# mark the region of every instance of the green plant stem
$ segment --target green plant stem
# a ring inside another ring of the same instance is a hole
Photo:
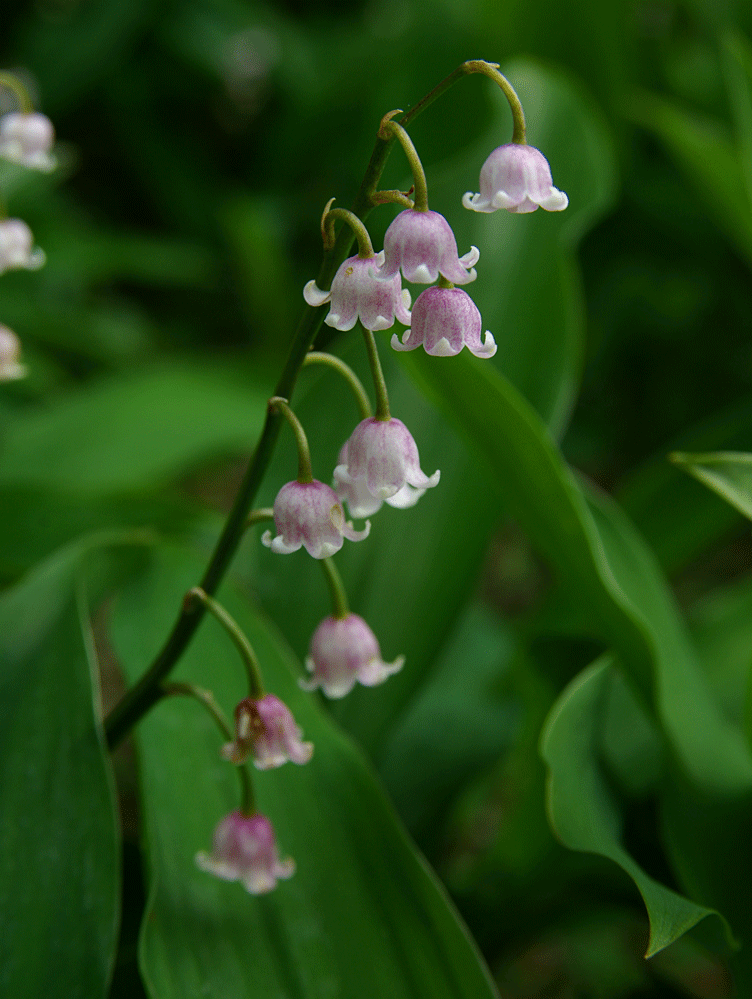
[[[391,418],[386,384],[381,365],[374,335],[372,331],[363,329],[364,338],[373,379],[376,398],[376,410],[375,419],[379,421],[387,421]]]
[[[322,233],[324,234],[326,247],[333,246],[335,242],[334,231],[334,222],[338,219],[347,223],[352,230],[357,240],[359,249],[359,257],[366,259],[375,256],[371,240],[367,230],[361,219],[351,211],[341,208],[333,208],[326,211],[322,219]]]
[[[246,527],[249,528],[257,524],[273,520],[274,517],[273,508],[260,508],[250,512],[246,519]]]
[[[328,557],[323,559],[319,560],[325,575],[331,596],[333,611],[333,616],[339,619],[345,618],[349,613],[349,608],[346,593],[342,579],[331,557]]]
[[[211,716],[224,736],[230,741],[234,740],[235,734],[220,708],[211,692],[188,682],[164,682],[158,689],[158,698],[170,696],[189,696],[201,704]],[[241,784],[241,802],[240,811],[247,816],[253,816],[256,812],[255,800],[250,773],[246,767],[241,765],[237,769]]]
[[[467,74],[478,73],[485,75],[497,83],[502,90],[509,104],[513,119],[513,131],[512,142],[518,144],[526,144],[526,126],[524,114],[520,100],[513,87],[499,70],[498,65],[479,60],[471,60],[463,64],[464,70]]]
[[[104,722],[105,737],[110,748],[117,746],[160,696],[160,686],[189,644],[203,617],[204,605],[199,605],[193,612],[181,611],[161,650],[141,677],[112,710]],[[245,531],[247,516],[271,460],[283,417],[275,410],[268,409],[264,426],[225,524],[200,583],[202,589],[211,596],[218,589]],[[306,305],[292,340],[287,358],[275,390],[275,396],[290,399],[305,358],[323,323],[323,310]],[[360,187],[351,207],[352,212],[364,222],[373,207],[373,198],[395,139],[377,139]],[[342,227],[332,248],[325,251],[315,283],[320,289],[328,289],[339,266],[349,254],[354,237],[349,227]],[[469,72],[464,63],[398,119],[405,127],[455,83]]]
[[[12,74],[5,72],[0,72],[0,87],[4,87],[12,91],[18,102],[20,112],[24,114],[29,114],[33,112],[33,105],[27,89],[19,79]]]
[[[309,366],[315,364],[321,364],[331,367],[343,376],[347,381],[355,396],[362,419],[370,418],[372,414],[371,404],[363,385],[353,370],[343,361],[334,355],[324,352],[312,351],[307,354],[303,366]]]
[[[418,211],[428,211],[428,200],[426,176],[416,149],[410,137],[402,125],[391,119],[402,111],[394,111],[384,116],[378,134],[383,138],[394,136],[402,147],[408,160],[413,177],[415,193],[414,209]]]
[[[246,636],[238,624],[221,604],[199,587],[194,587],[185,595],[184,604],[189,610],[194,601],[200,603],[217,619],[234,643],[244,663],[248,677],[250,696],[254,699],[261,699],[265,694],[259,661]]]
[[[285,418],[293,431],[296,441],[298,457],[298,481],[302,483],[311,483],[313,479],[309,445],[302,425],[284,398],[276,396],[269,399],[269,408],[277,408]]]

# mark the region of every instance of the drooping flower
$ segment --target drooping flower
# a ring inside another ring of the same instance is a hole
[[[247,698],[241,701],[235,709],[236,739],[222,747],[222,756],[240,766],[251,756],[257,769],[264,770],[278,767],[289,761],[299,764],[307,764],[313,753],[313,744],[302,740],[302,733],[286,705],[273,694],[267,694],[260,699]]]
[[[362,490],[363,484],[373,497],[382,500],[393,498],[407,485],[423,491],[439,483],[440,473],[438,469],[430,478],[421,470],[417,445],[404,424],[399,419],[379,420],[370,417],[358,424],[346,444],[346,462],[336,467],[334,473],[335,480],[342,485]]]
[[[382,280],[391,279],[401,269],[405,280],[415,283],[434,283],[440,273],[449,281],[456,284],[467,284],[477,277],[474,267],[479,258],[479,250],[474,247],[459,259],[456,240],[449,224],[441,214],[428,210],[406,209],[396,216],[386,231],[384,241],[384,263],[377,273]]]
[[[50,119],[40,113],[28,113],[14,112],[3,115],[0,119],[0,157],[34,169],[49,172],[55,168],[56,160],[50,153],[55,137],[54,128]]]
[[[486,358],[491,357],[496,353],[497,347],[492,334],[487,331],[481,344],[482,321],[479,310],[468,294],[463,289],[434,286],[423,291],[416,300],[412,314],[412,327],[405,332],[401,342],[396,332],[392,337],[391,344],[395,350],[404,351],[412,350],[422,345],[428,354],[439,356],[455,356],[465,346],[476,356]]]
[[[383,661],[378,641],[364,620],[358,615],[350,613],[343,618],[328,617],[323,620],[312,636],[306,667],[311,674],[311,680],[301,680],[300,684],[303,689],[310,691],[320,687],[325,695],[331,698],[340,698],[345,696],[357,682],[369,687],[380,684],[404,665],[404,656],[400,656],[391,664]]]
[[[222,820],[214,830],[212,853],[199,852],[194,860],[201,869],[227,881],[241,881],[248,892],[255,895],[268,893],[276,887],[278,879],[289,879],[296,869],[293,859],[280,860],[271,823],[266,817],[258,813],[247,816],[236,810]]]
[[[278,536],[273,539],[270,530],[263,533],[262,542],[274,552],[285,554],[298,550],[302,545],[314,558],[321,559],[331,556],[342,547],[344,537],[352,541],[364,540],[370,530],[370,522],[366,522],[365,528],[361,531],[355,530],[351,522],[345,520],[343,508],[336,494],[332,488],[317,480],[305,483],[295,480],[288,483],[281,488],[274,502],[274,520]]]
[[[467,192],[462,199],[464,207],[477,212],[491,212],[501,209],[514,213],[530,213],[541,207],[548,211],[561,211],[568,206],[568,196],[553,186],[551,171],[547,160],[539,150],[525,144],[509,143],[494,150],[485,161],[480,174],[480,193]]]
[[[20,219],[5,219],[0,222],[0,274],[12,269],[24,269],[35,270],[42,266],[45,260],[44,252],[40,248],[33,249],[33,235],[28,225]]]
[[[21,343],[16,334],[8,327],[0,324],[0,381],[9,381],[25,377],[27,373],[27,367],[20,363]]]
[[[340,470],[342,478],[338,479],[335,471],[334,487],[340,500],[347,503],[350,515],[358,519],[370,517],[380,509],[384,500],[371,494],[368,489],[365,478],[353,480]],[[386,498],[387,504],[395,508],[404,509],[415,505],[422,495],[426,492],[426,488],[417,488],[407,483],[393,495]],[[347,465],[348,442],[345,442],[340,451],[338,459],[338,467]]]
[[[329,325],[341,331],[352,330],[358,318],[366,329],[373,331],[387,329],[394,325],[395,317],[406,326],[410,323],[410,295],[407,289],[402,290],[400,277],[397,272],[388,280],[379,280],[376,275],[377,270],[384,260],[383,250],[377,255],[365,258],[356,255],[345,260],[339,268],[333,280],[329,291],[321,291],[313,280],[308,282],[304,289],[304,298],[309,305],[316,307],[331,301],[331,308],[324,321]]]

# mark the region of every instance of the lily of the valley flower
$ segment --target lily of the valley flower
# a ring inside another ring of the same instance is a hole
[[[364,485],[372,496],[381,500],[393,499],[406,485],[422,491],[434,486],[439,482],[440,474],[438,470],[429,477],[421,470],[417,445],[404,424],[399,419],[379,420],[371,417],[358,424],[346,444],[346,462],[336,467],[334,473],[335,480],[342,486],[360,488]],[[401,505],[413,505],[409,502]]]
[[[273,694],[267,694],[260,699],[246,698],[237,705],[235,712],[236,739],[223,747],[222,754],[225,758],[238,765],[243,764],[251,756],[257,769],[264,770],[278,767],[289,761],[299,764],[305,764],[310,760],[314,749],[312,743],[302,741],[302,732],[295,722],[291,712],[284,703]]]
[[[404,657],[400,656],[391,664],[383,661],[378,641],[364,620],[358,615],[350,613],[341,618],[330,616],[323,620],[314,633],[306,663],[312,679],[299,681],[302,688],[310,691],[320,687],[325,695],[335,699],[344,697],[358,681],[365,686],[375,686],[386,680],[388,676],[400,670],[404,663]]]
[[[358,519],[370,517],[380,509],[384,500],[371,494],[367,486],[365,478],[355,479],[350,479],[346,473],[340,471],[341,478],[337,479],[335,470],[335,478],[334,487],[340,500],[347,503],[350,515]],[[395,508],[404,509],[415,505],[422,495],[426,492],[426,488],[417,488],[407,483],[392,496],[386,498],[385,502]],[[337,467],[347,467],[348,442],[345,442],[339,454]]]
[[[428,210],[406,209],[396,216],[386,231],[384,239],[384,263],[377,273],[382,280],[392,279],[401,268],[404,279],[414,283],[434,283],[440,274],[453,284],[467,284],[477,277],[474,267],[479,258],[479,250],[474,247],[459,259],[456,240],[449,224],[441,214]]]
[[[530,213],[541,207],[548,211],[561,211],[568,206],[568,196],[553,186],[551,171],[547,160],[539,150],[525,144],[509,143],[494,150],[485,161],[480,174],[480,193],[466,193],[462,200],[465,207],[474,211],[487,213],[502,209],[515,213]]]
[[[352,330],[358,318],[366,329],[373,331],[387,329],[394,325],[395,317],[404,325],[410,324],[410,293],[402,289],[400,276],[397,272],[388,280],[379,280],[375,273],[384,260],[383,251],[377,255],[365,258],[356,255],[345,260],[336,273],[329,291],[321,291],[313,280],[308,282],[303,290],[306,303],[315,307],[331,302],[330,310],[324,321],[329,325],[341,331]]]
[[[492,334],[487,331],[481,344],[482,321],[479,310],[468,294],[463,289],[434,286],[423,291],[416,300],[412,314],[412,327],[405,332],[401,342],[396,333],[392,336],[391,346],[396,350],[403,351],[413,350],[422,345],[428,354],[439,356],[455,356],[465,346],[476,356],[486,358],[491,357],[496,353],[497,347]]]
[[[296,480],[283,485],[275,499],[273,511],[277,535],[273,539],[270,530],[263,533],[262,542],[274,552],[285,554],[298,550],[302,545],[314,558],[321,559],[331,556],[342,547],[344,537],[353,541],[363,540],[370,532],[370,522],[366,522],[365,528],[361,531],[355,530],[351,522],[345,520],[343,508],[334,490],[320,481],[302,482]]]
[[[289,879],[295,871],[294,861],[289,858],[281,861],[278,855],[273,828],[267,818],[259,813],[249,816],[244,815],[239,811],[234,811],[220,822],[214,831],[212,853],[201,852],[196,855],[196,863],[201,869],[227,881],[241,881],[248,892],[255,895],[268,893],[276,887],[278,879]]]
[[[5,219],[0,222],[0,274],[12,269],[23,269],[36,270],[45,263],[45,254],[40,248],[33,249],[33,235],[28,225],[20,219]]]
[[[3,115],[0,119],[0,157],[31,168],[47,172],[55,169],[56,161],[50,153],[55,137],[52,122],[44,114],[15,112]]]
[[[9,381],[25,377],[27,373],[27,368],[19,362],[21,350],[21,344],[19,338],[11,329],[4,325],[0,325],[0,381]]]

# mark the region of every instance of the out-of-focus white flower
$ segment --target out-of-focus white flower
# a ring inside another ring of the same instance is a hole
[[[350,613],[341,618],[331,616],[324,619],[313,634],[306,665],[312,679],[300,681],[301,688],[311,691],[320,687],[326,696],[337,699],[345,696],[357,682],[370,687],[382,683],[387,677],[401,669],[405,662],[403,655],[390,664],[383,661],[378,641],[366,622],[358,615]]]
[[[199,852],[194,859],[200,868],[224,880],[240,880],[248,892],[255,895],[268,893],[276,887],[278,879],[289,879],[295,871],[294,861],[289,858],[283,861],[279,858],[273,829],[268,819],[259,813],[249,816],[244,815],[239,811],[234,811],[220,822],[214,831],[212,853]]]
[[[287,706],[273,694],[267,694],[259,699],[247,698],[240,702],[235,709],[236,739],[222,747],[222,755],[237,765],[242,764],[251,756],[257,769],[264,770],[278,767],[289,761],[299,764],[305,764],[311,759],[314,747],[311,743],[302,741],[302,733]]]
[[[56,159],[50,153],[55,137],[54,128],[49,118],[38,112],[28,113],[14,112],[0,116],[0,156],[8,160],[38,170],[48,172],[56,168]]]
[[[41,267],[45,261],[45,254],[40,248],[33,248],[33,235],[28,225],[22,220],[13,218],[0,220],[0,274],[13,269],[24,269],[35,270]]]
[[[27,367],[20,363],[21,343],[16,334],[8,327],[0,324],[0,381],[16,380],[25,377],[27,373]]]

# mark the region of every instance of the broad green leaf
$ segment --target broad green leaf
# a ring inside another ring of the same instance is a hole
[[[8,421],[0,465],[0,484],[44,485],[77,492],[102,493],[161,485],[213,456],[250,451],[259,433],[266,403],[258,388],[227,372],[183,365],[152,370],[146,373],[100,382],[49,403],[43,410],[19,414]]]
[[[620,842],[621,824],[618,806],[599,763],[598,746],[605,693],[610,680],[611,660],[606,656],[578,675],[563,692],[550,714],[541,737],[541,752],[549,768],[547,799],[550,820],[558,836],[571,849],[599,854],[617,863],[634,881],[646,905],[650,923],[650,937],[646,957],[651,956],[671,943],[713,911],[695,903],[660,884],[647,874],[624,849]]]
[[[752,520],[752,454],[735,452],[720,452],[700,454],[691,454],[676,452],[670,456],[672,462],[693,476],[724,499],[748,518]]]
[[[479,999],[496,993],[474,947],[442,889],[414,849],[360,753],[294,681],[301,669],[269,624],[226,586],[222,600],[246,631],[260,659],[266,686],[288,703],[316,752],[306,767],[291,765],[253,777],[260,810],[273,821],[282,853],[293,855],[298,867],[294,877],[263,898],[249,896],[238,883],[221,882],[195,867],[195,852],[209,848],[214,825],[238,804],[239,788],[233,766],[219,759],[220,736],[195,702],[175,698],[156,706],[138,729],[150,894],[141,940],[142,971],[151,999],[199,995],[224,999],[232,994],[265,997],[362,997]],[[166,549],[156,558],[151,572],[119,599],[114,620],[114,642],[130,680],[137,678],[164,638],[183,593],[195,581],[200,567],[184,554]],[[228,713],[248,688],[235,648],[215,620],[206,619],[175,674],[210,688]]]
[[[747,177],[740,151],[724,124],[682,107],[670,100],[641,91],[635,98],[631,108],[631,117],[638,124],[653,132],[661,140],[695,189],[697,196],[703,200],[707,211],[736,246],[748,262],[752,264],[752,211],[747,188]]]
[[[686,769],[700,786],[728,793],[752,787],[752,760],[739,730],[728,724],[709,695],[690,643],[667,586],[649,550],[621,510],[603,497],[590,496],[590,505],[536,413],[506,380],[482,362],[455,357],[451,369],[408,354],[410,370],[443,409],[453,415],[494,475],[495,487],[536,546],[553,562],[575,605],[586,609],[592,630],[616,649],[633,684],[655,714]]]
[[[120,862],[110,773],[95,717],[98,710],[91,688],[96,675],[93,645],[79,584],[79,570],[88,542],[71,545],[40,565],[17,586],[0,596],[0,693],[3,709],[0,731],[0,905],[0,994],[18,999],[94,999],[106,997],[116,940]]]

